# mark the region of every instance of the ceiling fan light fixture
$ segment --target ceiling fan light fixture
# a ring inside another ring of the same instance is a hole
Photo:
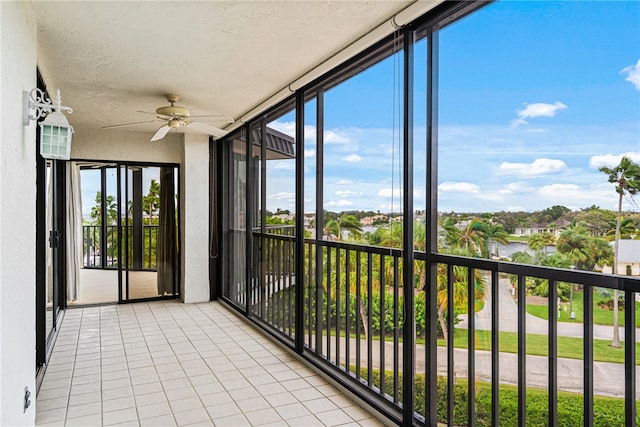
[[[176,119],[172,119],[168,121],[167,125],[171,128],[176,128],[180,127],[181,123],[180,120]]]

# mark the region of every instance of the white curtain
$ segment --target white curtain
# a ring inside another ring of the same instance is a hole
[[[66,173],[66,191],[67,195],[66,200],[66,256],[67,294],[68,299],[74,301],[78,299],[80,295],[80,284],[79,271],[83,264],[83,227],[82,210],[81,189],[80,166],[75,162],[68,162]]]

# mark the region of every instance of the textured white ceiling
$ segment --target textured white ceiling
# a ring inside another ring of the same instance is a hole
[[[137,110],[153,112],[157,107],[167,104],[163,94],[174,93],[182,96],[178,104],[190,109],[191,114],[220,114],[238,118],[293,81],[408,6],[410,1],[318,1],[258,1],[74,2],[31,1],[38,21],[38,66],[51,92],[61,88],[63,104],[75,108],[70,122],[77,128],[91,128],[154,119]],[[158,125],[127,126],[126,130],[152,132]]]

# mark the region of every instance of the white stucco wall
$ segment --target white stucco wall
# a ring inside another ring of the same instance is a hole
[[[182,156],[182,134],[170,134],[162,140],[154,142],[148,142],[153,132],[135,132],[112,129],[102,130],[76,129],[73,137],[71,155],[72,159],[93,160],[109,160],[180,163]],[[72,113],[69,117],[69,121],[73,125]]]
[[[36,43],[37,37],[35,19],[28,2],[12,2],[0,1],[0,8],[0,186],[0,426],[20,426],[33,425],[35,421],[35,258],[36,235],[35,219],[36,181],[35,138],[36,126],[34,122],[25,127],[22,123],[22,92],[36,87]],[[23,414],[23,399],[25,386],[32,392],[32,404]]]
[[[193,135],[185,134],[183,149],[183,159],[182,164],[187,166],[181,168],[181,175],[180,179],[182,200],[181,198],[182,252],[181,256],[182,270],[181,295],[184,302],[188,303],[208,301],[210,296],[209,285],[209,250],[208,246],[209,236],[209,144],[207,135]]]

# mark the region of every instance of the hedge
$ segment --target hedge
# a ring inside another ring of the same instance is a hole
[[[603,396],[594,396],[593,423],[594,427],[603,427],[624,426],[625,411],[623,399]],[[583,396],[579,394],[559,391],[557,400],[558,420],[558,427],[575,427],[584,425]],[[527,388],[527,427],[546,427],[548,423],[548,395],[545,389]],[[500,384],[499,409],[500,426],[518,426],[518,391],[516,386]],[[480,426],[491,426],[491,383],[475,382],[476,408],[476,424]],[[467,411],[468,405],[468,383],[466,379],[457,379],[454,384],[453,424],[457,426],[468,425]],[[447,398],[447,377],[437,377],[437,418],[440,423],[448,423]],[[414,393],[414,402],[415,412],[421,415],[425,415],[425,377],[423,373],[415,376]],[[393,397],[393,372],[385,371],[385,393]],[[380,383],[380,370],[372,370],[372,386],[377,387]],[[636,422],[640,425],[640,402],[636,402],[637,411]],[[399,380],[399,401],[402,402],[402,376]],[[367,379],[367,368],[361,368],[361,377]]]

